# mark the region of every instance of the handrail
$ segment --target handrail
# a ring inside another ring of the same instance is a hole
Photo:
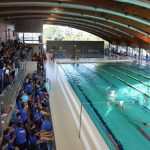
[[[7,124],[9,123],[12,112],[12,109],[13,111],[15,104],[14,106],[17,96],[17,95],[19,91],[18,91],[21,86],[23,83],[25,75],[26,69],[26,61],[30,61],[32,57],[32,48],[27,55],[26,59],[22,62],[18,73],[15,78],[12,82],[11,85],[8,86],[4,91],[2,96],[0,96],[0,137],[4,136],[3,135],[3,131]]]
[[[13,80],[13,81],[9,87],[8,87],[0,98],[0,114],[1,112],[0,117],[0,137],[4,136],[3,135],[3,131],[5,127],[9,122],[13,108],[14,108],[14,104],[16,100],[17,96],[17,95],[19,91],[18,91],[23,82],[23,80],[25,76],[25,60],[21,67],[18,74],[17,75],[15,80]]]

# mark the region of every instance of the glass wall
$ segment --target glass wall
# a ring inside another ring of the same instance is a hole
[[[42,34],[40,33],[19,33],[19,38],[21,42],[30,43],[42,43]]]

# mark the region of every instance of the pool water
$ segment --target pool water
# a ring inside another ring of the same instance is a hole
[[[150,148],[150,67],[138,66],[132,63],[81,63],[79,64],[62,64],[60,65],[65,74],[66,78],[75,92],[97,128],[107,144],[111,150],[149,150]]]

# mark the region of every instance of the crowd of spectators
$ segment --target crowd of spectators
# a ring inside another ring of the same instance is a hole
[[[20,67],[20,63],[19,62],[24,60],[28,55],[31,49],[32,48],[23,43],[20,43],[19,40],[13,40],[15,41],[10,40],[5,43],[3,41],[0,45],[0,93],[1,95],[3,91],[6,87],[10,85],[15,78],[15,77],[18,72]]]
[[[38,56],[37,53],[34,53],[32,59],[32,61],[36,61],[40,63],[42,63],[42,62],[47,60],[46,54],[45,53],[41,53],[39,52]]]
[[[111,48],[110,50],[109,48],[109,53],[122,56],[127,56],[127,55],[126,51],[119,51],[118,53],[117,49],[113,48]]]
[[[46,150],[51,149],[50,147],[52,140],[53,142],[52,124],[50,120],[47,119],[50,118],[49,103],[49,96],[50,86],[47,80],[43,79],[40,75],[40,78],[37,72],[36,72],[31,75],[27,75],[22,88],[20,91],[16,100],[16,108],[13,114],[10,122],[8,126],[4,131],[4,134],[2,142],[2,147],[1,145],[2,150],[12,150],[16,149],[23,150]]]

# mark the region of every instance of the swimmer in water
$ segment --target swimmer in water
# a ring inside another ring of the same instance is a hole
[[[142,120],[144,119],[141,119],[142,124],[147,127],[150,128],[150,123],[147,123]]]
[[[126,106],[126,107],[117,103],[116,102],[115,106],[122,109],[131,108],[131,107]]]

